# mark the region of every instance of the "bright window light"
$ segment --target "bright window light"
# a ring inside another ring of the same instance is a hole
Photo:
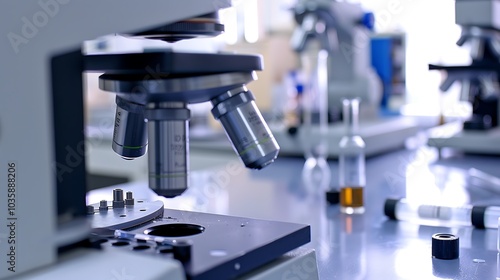
[[[259,37],[259,23],[258,4],[257,0],[246,0],[244,8],[244,36],[245,40],[249,43],[254,43],[258,41]]]
[[[237,13],[236,8],[232,7],[220,11],[220,14],[219,14],[221,21],[224,25],[225,30],[223,35],[226,43],[230,45],[233,45],[237,43],[238,39],[238,26]]]

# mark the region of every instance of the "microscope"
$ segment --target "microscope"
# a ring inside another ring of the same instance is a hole
[[[481,1],[461,0],[455,0],[456,23],[462,27],[462,33],[456,45],[463,46],[468,45],[472,62],[470,65],[458,66],[429,65],[429,70],[438,70],[446,73],[446,77],[440,86],[441,92],[446,92],[456,81],[461,83],[460,100],[472,103],[472,115],[468,120],[445,124],[432,131],[427,145],[436,147],[440,150],[447,147],[467,152],[486,154],[500,154],[500,149],[498,145],[500,134],[498,126],[500,106],[498,101],[500,89],[498,83],[498,79],[500,71],[500,24],[497,11],[500,7],[500,1],[496,0]]]
[[[336,145],[329,145],[328,153],[331,158],[339,155],[338,144],[345,131],[341,122],[342,98],[357,98],[361,99],[360,118],[360,127],[359,131],[366,143],[366,151],[367,155],[379,154],[403,146],[406,139],[416,134],[418,128],[412,120],[400,117],[382,117],[378,116],[382,89],[379,79],[371,65],[370,47],[371,31],[374,26],[374,18],[372,13],[365,12],[360,4],[343,1],[321,0],[300,0],[293,9],[295,20],[297,24],[291,39],[291,46],[299,55],[303,53],[306,45],[312,39],[316,39],[321,43],[321,48],[328,51],[328,107],[330,124],[328,130],[327,141]],[[302,151],[297,151],[297,142],[303,141],[308,141],[306,136],[300,134],[300,126],[292,131],[286,127],[276,128],[273,132],[280,145],[282,154],[300,155]]]
[[[307,263],[312,279],[318,279],[314,250],[288,253],[310,241],[310,226],[166,209],[161,201],[147,201],[134,197],[132,192],[115,188],[112,201],[102,200],[96,205],[86,205],[86,181],[83,72],[103,73],[99,78],[100,89],[116,94],[116,110],[112,149],[124,159],[129,160],[148,154],[149,186],[156,194],[169,198],[179,196],[189,187],[189,138],[188,121],[191,116],[186,104],[205,102],[213,103],[212,113],[222,124],[235,150],[247,168],[260,169],[273,162],[279,151],[279,146],[256,106],[253,95],[244,85],[256,79],[255,71],[262,70],[261,56],[214,53],[184,53],[165,50],[135,53],[107,54],[87,54],[82,51],[82,42],[108,34],[118,34],[141,40],[147,39],[171,42],[203,36],[215,36],[223,32],[224,26],[218,20],[218,10],[229,7],[230,1],[209,1],[191,0],[176,2],[160,0],[142,1],[98,1],[43,0],[35,2],[8,2],[0,4],[1,33],[6,35],[2,41],[0,90],[6,99],[0,106],[0,153],[3,169],[0,205],[2,225],[0,229],[0,278],[31,279],[61,279],[70,275],[75,279],[275,279],[290,274],[294,265]]]

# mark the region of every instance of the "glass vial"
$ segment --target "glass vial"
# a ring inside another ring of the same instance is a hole
[[[365,172],[365,157],[364,155],[365,143],[358,133],[359,98],[343,99],[343,114],[345,129],[345,134],[341,139],[339,146],[339,179],[341,212],[348,214],[359,214],[364,213],[364,188],[366,183]]]
[[[328,129],[328,78],[327,71],[328,63],[327,61],[328,55],[327,51],[321,49],[318,43],[313,41],[308,44],[308,46],[301,56],[303,69],[305,76],[305,85],[302,100],[302,140],[304,152],[304,156],[306,160],[303,170],[303,178],[306,184],[315,189],[325,190],[329,188],[331,175],[329,166],[327,162],[328,150],[328,143],[327,139]]]

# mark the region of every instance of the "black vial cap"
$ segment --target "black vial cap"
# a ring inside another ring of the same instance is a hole
[[[389,198],[388,200],[387,198],[384,204],[384,214],[389,218],[393,220],[397,220],[396,213],[396,207],[400,199],[395,199]]]
[[[457,259],[459,256],[459,237],[452,234],[446,233],[437,233],[432,236],[432,256],[437,259],[450,260]]]
[[[325,196],[326,194],[326,199],[328,203],[333,205],[335,204],[339,204],[340,202],[340,195],[339,191],[335,190],[328,190],[330,191],[326,191]]]

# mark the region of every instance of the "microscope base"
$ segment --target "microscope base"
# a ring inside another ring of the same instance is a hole
[[[319,280],[319,277],[317,267],[317,263],[315,251],[311,249],[307,250],[297,249],[284,255],[271,263],[237,279],[238,280],[263,280],[286,279],[300,279]]]
[[[163,260],[131,253],[127,252],[88,250],[83,249],[66,256],[60,263],[33,273],[26,274],[18,278],[20,280],[64,279],[71,275],[72,280],[103,279],[136,279],[155,280],[167,279],[172,280],[186,280],[182,266],[178,261],[172,260]],[[303,277],[299,279],[319,280],[315,250],[310,249],[306,250],[297,249],[286,254],[276,260],[235,280],[263,280],[286,279],[296,279],[292,277]]]
[[[416,123],[412,119],[401,117],[396,118],[384,119],[360,122],[359,127],[359,134],[365,142],[366,146],[365,151],[365,155],[370,156],[379,154],[404,147],[406,140],[411,137],[416,135],[419,129]],[[313,136],[303,135],[304,130],[298,132],[295,136],[291,136],[285,128],[280,128],[272,129],[275,137],[281,148],[280,155],[285,156],[303,156],[303,141],[314,139],[314,135],[319,135],[318,128],[313,127],[312,132]],[[339,154],[339,143],[343,135],[345,135],[345,129],[342,123],[329,125],[328,134],[328,158],[336,158]]]
[[[464,152],[484,154],[500,155],[500,147],[499,143],[500,137],[500,128],[495,128],[485,131],[463,131],[461,122],[455,122],[436,127],[430,131],[430,136],[428,140],[428,145],[434,147],[441,149],[442,148],[453,148]]]
[[[92,249],[82,249],[71,253],[62,257],[59,262],[46,268],[17,277],[18,280],[69,279],[76,280],[101,279],[133,279],[156,280],[164,279],[177,280],[186,280],[181,263],[174,260],[165,261],[147,256],[143,256],[127,252],[103,251]]]

